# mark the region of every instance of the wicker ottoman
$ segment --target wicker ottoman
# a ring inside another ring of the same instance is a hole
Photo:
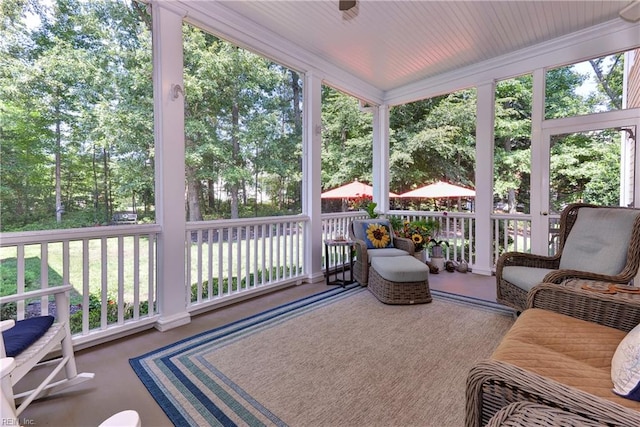
[[[407,304],[428,303],[432,301],[428,281],[429,267],[412,256],[384,257],[372,257],[369,273],[368,289],[382,302],[388,304]]]

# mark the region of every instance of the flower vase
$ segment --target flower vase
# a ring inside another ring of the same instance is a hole
[[[427,255],[425,250],[421,250],[421,251],[414,252],[413,256],[420,261],[424,263],[426,263],[427,257]]]

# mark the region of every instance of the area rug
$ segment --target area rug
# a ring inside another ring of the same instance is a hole
[[[383,305],[365,288],[357,286],[345,289],[338,288],[314,295],[220,328],[200,334],[130,360],[131,366],[175,426],[233,425],[318,426],[464,426],[464,396],[466,375],[473,363],[489,356],[514,321],[510,312],[450,298],[434,292],[433,303],[408,306]]]

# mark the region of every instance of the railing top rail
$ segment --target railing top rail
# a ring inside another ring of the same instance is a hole
[[[516,214],[494,213],[489,216],[493,219],[510,220],[518,220],[529,221],[533,218],[531,214],[516,213]]]
[[[448,217],[471,218],[476,215],[472,212],[461,212],[439,211],[421,211],[411,210],[394,210],[387,212],[388,215],[407,216],[418,216],[441,217]]]
[[[145,224],[143,225],[130,225],[122,226],[118,225],[108,226],[101,226],[71,229],[41,230],[37,231],[15,232],[8,232],[0,233],[0,247],[8,247],[20,244],[35,244],[45,242],[55,242],[79,240],[89,238],[114,237],[160,233],[161,229],[160,225],[154,224]]]
[[[186,231],[196,231],[205,228],[221,228],[239,226],[243,226],[267,224],[273,224],[293,222],[301,222],[310,221],[310,216],[301,214],[299,215],[278,216],[266,217],[247,218],[235,219],[226,219],[206,221],[201,221],[187,222],[186,227]]]
[[[321,213],[321,219],[343,218],[356,217],[364,216],[368,216],[368,213],[365,211],[349,211],[345,212]]]

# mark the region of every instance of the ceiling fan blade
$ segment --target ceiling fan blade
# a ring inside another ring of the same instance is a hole
[[[356,0],[340,0],[339,3],[339,10],[342,11],[347,11],[356,6]]]

